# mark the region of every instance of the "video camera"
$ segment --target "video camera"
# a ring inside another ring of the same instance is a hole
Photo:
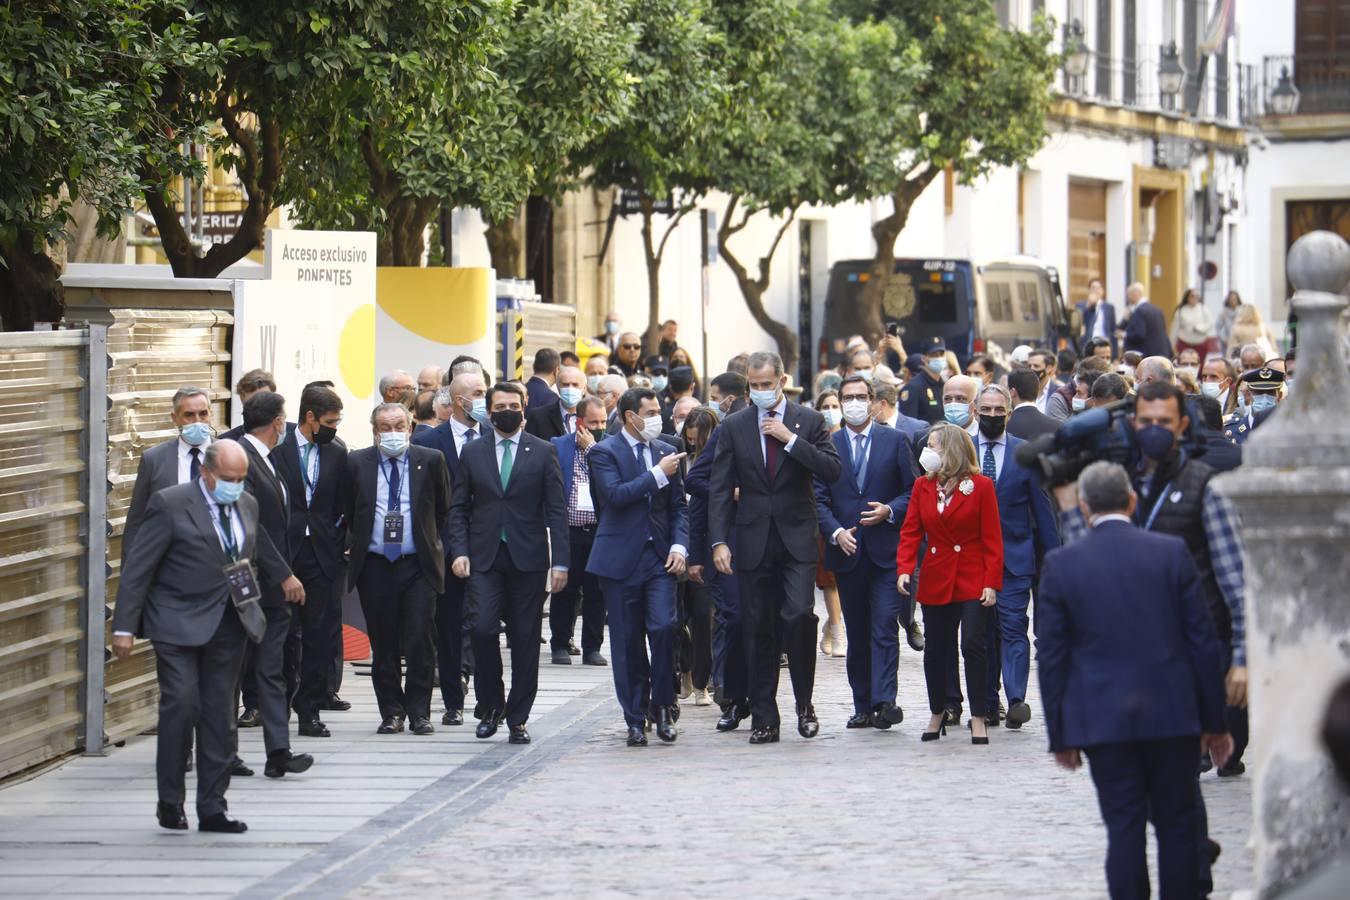
[[[1076,481],[1083,469],[1093,461],[1106,460],[1124,465],[1130,472],[1138,464],[1140,456],[1134,437],[1134,430],[1127,418],[1134,412],[1134,399],[1127,398],[1074,415],[1053,434],[1042,435],[1018,447],[1015,456],[1018,464],[1038,471],[1046,486],[1052,488]]]

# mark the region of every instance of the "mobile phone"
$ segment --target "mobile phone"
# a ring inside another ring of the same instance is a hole
[[[886,333],[891,336],[900,337],[904,334],[904,328],[897,322],[889,322],[886,326]]]

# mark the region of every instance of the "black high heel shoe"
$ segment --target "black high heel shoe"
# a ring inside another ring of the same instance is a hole
[[[938,740],[941,736],[945,736],[946,730],[946,723],[940,724],[939,731],[930,732],[926,731],[921,734],[921,741],[926,742]]]
[[[987,735],[983,737],[978,737],[973,735],[973,720],[968,723],[968,728],[972,734],[972,745],[987,745],[990,743]]]

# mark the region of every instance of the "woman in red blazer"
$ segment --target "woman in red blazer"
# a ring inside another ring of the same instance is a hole
[[[959,628],[971,715],[972,743],[988,744],[985,721],[986,679],[985,607],[992,607],[1002,586],[1003,545],[995,485],[980,472],[973,443],[965,429],[946,423],[934,424],[919,461],[927,474],[914,484],[897,551],[898,591],[906,596],[922,541],[927,540],[918,583],[918,600],[923,608],[925,627],[924,669],[932,718],[921,740],[932,741],[944,734],[945,673],[955,660]]]

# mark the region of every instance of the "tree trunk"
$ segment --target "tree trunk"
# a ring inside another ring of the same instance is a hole
[[[421,267],[423,259],[426,229],[440,204],[439,199],[398,196],[385,203],[386,220],[377,247],[377,265]]]
[[[892,193],[893,213],[873,223],[872,232],[877,247],[869,271],[869,280],[864,286],[858,301],[862,335],[870,346],[876,346],[884,335],[883,300],[894,274],[895,260],[895,243],[905,226],[913,204],[941,170],[931,167],[912,179],[902,178]]]
[[[640,196],[640,204],[642,220],[641,234],[647,275],[649,304],[648,313],[648,323],[643,343],[649,355],[654,355],[659,351],[661,327],[659,317],[660,284],[659,279],[661,255],[657,250],[653,238],[653,200],[644,191]]]
[[[57,322],[64,315],[64,301],[63,288],[59,281],[61,268],[47,253],[33,250],[34,240],[31,234],[20,231],[14,243],[0,242],[0,323],[5,331],[31,331],[36,322]]]
[[[730,238],[742,229],[758,211],[746,211],[738,225],[732,225],[733,217],[741,198],[738,194],[730,199],[719,226],[718,244],[719,254],[732,270],[748,309],[756,322],[776,342],[778,354],[782,358],[785,372],[795,377],[800,355],[799,336],[793,329],[769,316],[762,300],[770,284],[771,262],[784,235],[795,219],[795,210],[788,215],[765,256],[760,258],[758,278],[752,278],[747,268],[735,255],[729,246]]]
[[[487,241],[491,263],[499,278],[517,278],[521,270],[521,259],[522,249],[518,229],[518,216],[512,215],[499,222],[489,222],[484,232]]]

